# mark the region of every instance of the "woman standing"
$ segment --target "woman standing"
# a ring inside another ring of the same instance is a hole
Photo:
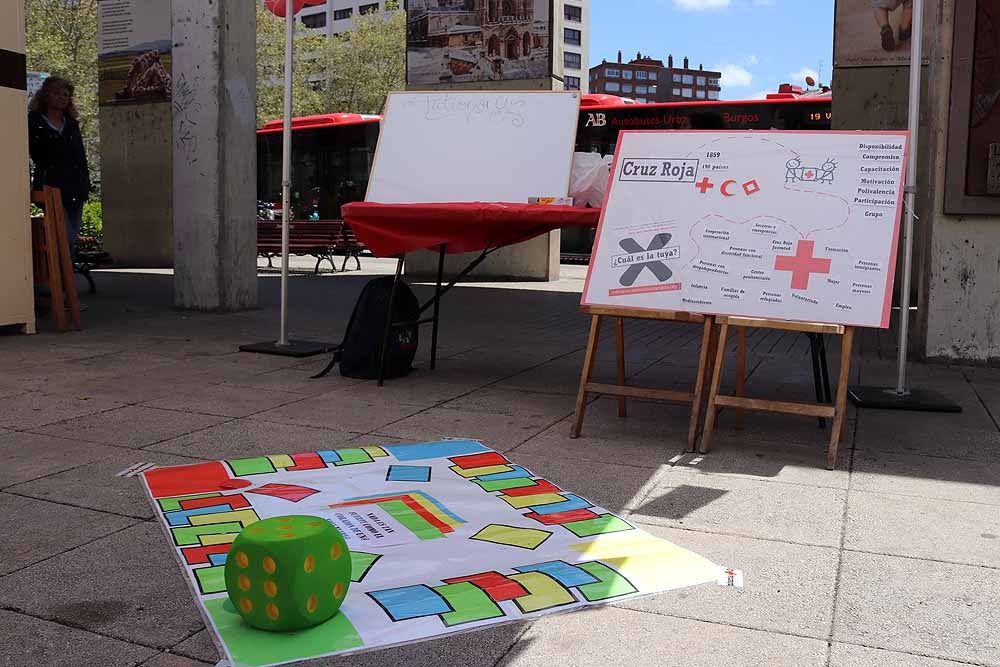
[[[76,259],[76,243],[82,222],[83,207],[89,195],[91,186],[87,161],[76,109],[73,103],[74,86],[69,80],[54,76],[46,79],[41,87],[32,98],[29,108],[29,152],[35,166],[32,188],[39,191],[45,185],[60,188],[64,211],[64,219],[71,258]]]

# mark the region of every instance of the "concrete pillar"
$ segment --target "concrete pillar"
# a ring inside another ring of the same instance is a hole
[[[255,41],[255,3],[244,0],[173,0],[173,192],[174,278],[175,305],[182,308],[228,311],[255,307],[257,302],[256,256]]]
[[[920,213],[929,249],[922,278],[925,285],[917,334],[927,357],[963,361],[996,363],[1000,358],[1000,219],[996,216],[976,215],[958,216],[944,214],[950,115],[950,92],[952,88],[952,48],[956,38],[954,21],[955,7],[967,0],[939,0],[940,4],[928,83],[930,90],[927,115],[929,140],[920,156],[931,166],[933,180],[926,205]],[[972,39],[971,33],[960,38]]]

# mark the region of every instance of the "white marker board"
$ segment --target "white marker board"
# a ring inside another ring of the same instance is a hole
[[[580,103],[579,93],[513,91],[509,92],[424,92],[392,93],[388,98],[365,201],[383,203],[492,202],[528,203],[529,197],[567,197]]]
[[[888,327],[907,150],[906,132],[801,132],[631,131],[620,134],[611,184],[603,210],[582,303],[586,306],[665,310],[876,327]]]

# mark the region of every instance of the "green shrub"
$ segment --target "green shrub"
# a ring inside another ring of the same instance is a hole
[[[81,236],[88,236],[101,240],[103,235],[102,205],[100,201],[91,200],[85,203],[83,210],[81,230]]]

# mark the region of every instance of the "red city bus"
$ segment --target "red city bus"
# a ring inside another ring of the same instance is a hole
[[[779,92],[761,100],[637,104],[628,99],[607,95],[583,95],[575,145],[578,152],[614,153],[619,131],[630,129],[740,129],[829,130],[831,125],[831,97],[829,93]],[[364,200],[379,131],[379,116],[344,113],[336,113],[294,118],[292,124],[292,219],[336,220],[341,218],[340,208],[343,204]],[[258,132],[258,217],[272,217],[276,211],[280,217],[281,186],[282,120],[267,122]],[[593,232],[579,231],[562,235],[562,252],[565,261],[587,261],[593,242]]]

